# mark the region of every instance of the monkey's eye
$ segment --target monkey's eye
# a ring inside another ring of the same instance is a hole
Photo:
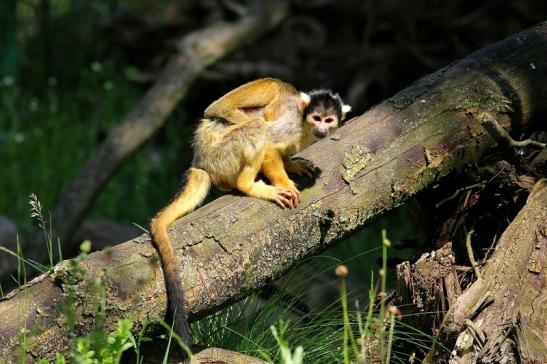
[[[313,118],[315,121],[321,121],[321,117],[318,115],[314,115]]]
[[[328,123],[332,123],[334,120],[335,119],[330,117],[326,119],[325,122]]]

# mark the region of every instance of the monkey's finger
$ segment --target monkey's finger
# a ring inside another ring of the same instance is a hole
[[[294,197],[291,191],[285,189],[277,186],[276,191],[277,189],[277,194],[276,198],[280,200],[281,200],[284,205],[284,207],[293,208],[294,206]]]
[[[284,203],[285,203],[287,208],[292,209],[294,208],[294,200],[290,197],[289,197],[284,196],[280,198],[282,198]]]
[[[300,204],[301,200],[301,194],[299,190],[297,189],[295,189],[296,199],[297,204]]]
[[[298,207],[299,203],[299,199],[293,192],[291,195],[291,200],[293,207],[294,208]]]
[[[295,207],[295,202],[296,200],[294,194],[291,193],[291,191],[285,191],[281,194],[288,202],[289,200],[289,205],[288,207],[292,209],[293,208]]]
[[[273,200],[278,206],[284,209],[286,208],[290,208],[289,200],[278,195]]]
[[[293,189],[292,187],[289,191],[294,202],[295,207],[297,207],[300,202],[300,192],[295,186]]]
[[[300,162],[299,163],[306,168],[310,168],[314,169],[315,167],[314,163],[306,159],[302,159],[298,161]]]

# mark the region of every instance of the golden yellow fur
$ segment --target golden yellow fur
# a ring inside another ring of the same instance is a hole
[[[223,189],[237,189],[250,196],[273,201],[284,207],[294,207],[299,201],[299,191],[286,174],[284,163],[290,164],[291,172],[300,173],[309,166],[291,162],[289,157],[306,147],[315,141],[310,128],[302,122],[302,111],[299,107],[299,93],[292,85],[273,78],[266,78],[250,82],[231,91],[210,105],[204,112],[204,117],[196,131],[194,142],[195,156],[193,165],[207,171],[213,183]],[[259,171],[263,172],[273,186],[254,180]]]

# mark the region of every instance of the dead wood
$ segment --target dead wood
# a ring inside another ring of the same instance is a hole
[[[543,284],[547,279],[547,184],[543,179],[536,186],[532,192],[527,203],[501,237],[492,256],[481,270],[482,279],[479,279],[457,299],[445,316],[437,338],[444,346],[453,349],[450,361],[456,363],[547,363],[547,294]],[[434,363],[447,361],[450,353],[435,345],[425,362]]]
[[[546,116],[547,80],[547,22],[479,51],[456,63],[428,76],[348,123],[333,137],[316,143],[302,153],[303,157],[311,160],[323,171],[313,185],[302,192],[302,205],[296,210],[281,210],[273,204],[247,197],[226,195],[176,222],[168,233],[174,243],[191,319],[194,320],[231,303],[278,277],[299,261],[326,249],[357,230],[373,218],[402,204],[418,192],[430,187],[445,175],[479,159],[483,154],[496,146],[477,118],[479,113],[489,112],[503,127],[519,132],[531,127],[531,120]],[[76,267],[65,261],[0,302],[0,356],[12,360],[22,353],[30,359],[43,356],[52,357],[56,351],[67,350],[73,336],[87,333],[95,324],[102,302],[106,302],[105,328],[113,329],[121,316],[133,319],[137,330],[145,321],[154,323],[165,317],[166,299],[162,272],[147,234],[107,250],[91,254]],[[74,330],[68,333],[65,324],[67,307],[78,317]],[[33,335],[27,337],[22,352],[20,334],[23,327],[32,328]],[[99,297],[93,288],[98,280],[104,285],[106,298]]]
[[[404,307],[405,321],[413,327],[427,333],[435,333],[442,320],[442,313],[447,311],[461,294],[461,288],[457,278],[454,254],[452,250],[452,243],[447,243],[441,249],[422,255],[415,264],[405,262],[397,266],[396,273],[397,284],[395,305]]]

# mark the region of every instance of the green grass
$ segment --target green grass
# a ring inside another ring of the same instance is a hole
[[[347,265],[348,261],[340,261],[335,257],[328,259],[324,256],[312,259],[309,263],[314,274],[305,275],[300,271],[291,273],[282,281],[294,283],[289,287],[284,287],[293,294],[294,300],[289,302],[285,296],[277,295],[265,301],[255,296],[249,298],[194,324],[192,328],[196,341],[208,346],[216,346],[236,351],[277,363],[285,363],[283,356],[289,350],[294,354],[298,347],[303,347],[304,363],[348,363],[357,358],[356,353],[361,353],[363,339],[376,336],[384,339],[382,348],[383,358],[382,363],[407,363],[412,353],[408,348],[428,348],[432,337],[396,320],[394,315],[383,314],[382,303],[370,307],[366,303],[378,293],[373,291],[348,291],[345,284],[348,279],[358,279],[360,272],[349,270],[348,277],[336,279],[334,275],[335,268],[340,262]],[[315,309],[304,315],[299,310],[297,300],[305,302],[309,295],[311,281],[322,275],[328,275],[332,279],[325,285],[340,284],[340,290],[337,298],[326,307]],[[272,335],[271,329],[273,324],[281,340]],[[385,274],[381,286],[386,287],[387,278]],[[389,244],[383,244],[385,255]],[[302,281],[303,275],[311,278]],[[361,251],[365,256],[371,252]],[[378,327],[382,328],[381,334],[378,333]],[[361,302],[357,308],[356,300]],[[405,345],[405,352],[400,350]]]

